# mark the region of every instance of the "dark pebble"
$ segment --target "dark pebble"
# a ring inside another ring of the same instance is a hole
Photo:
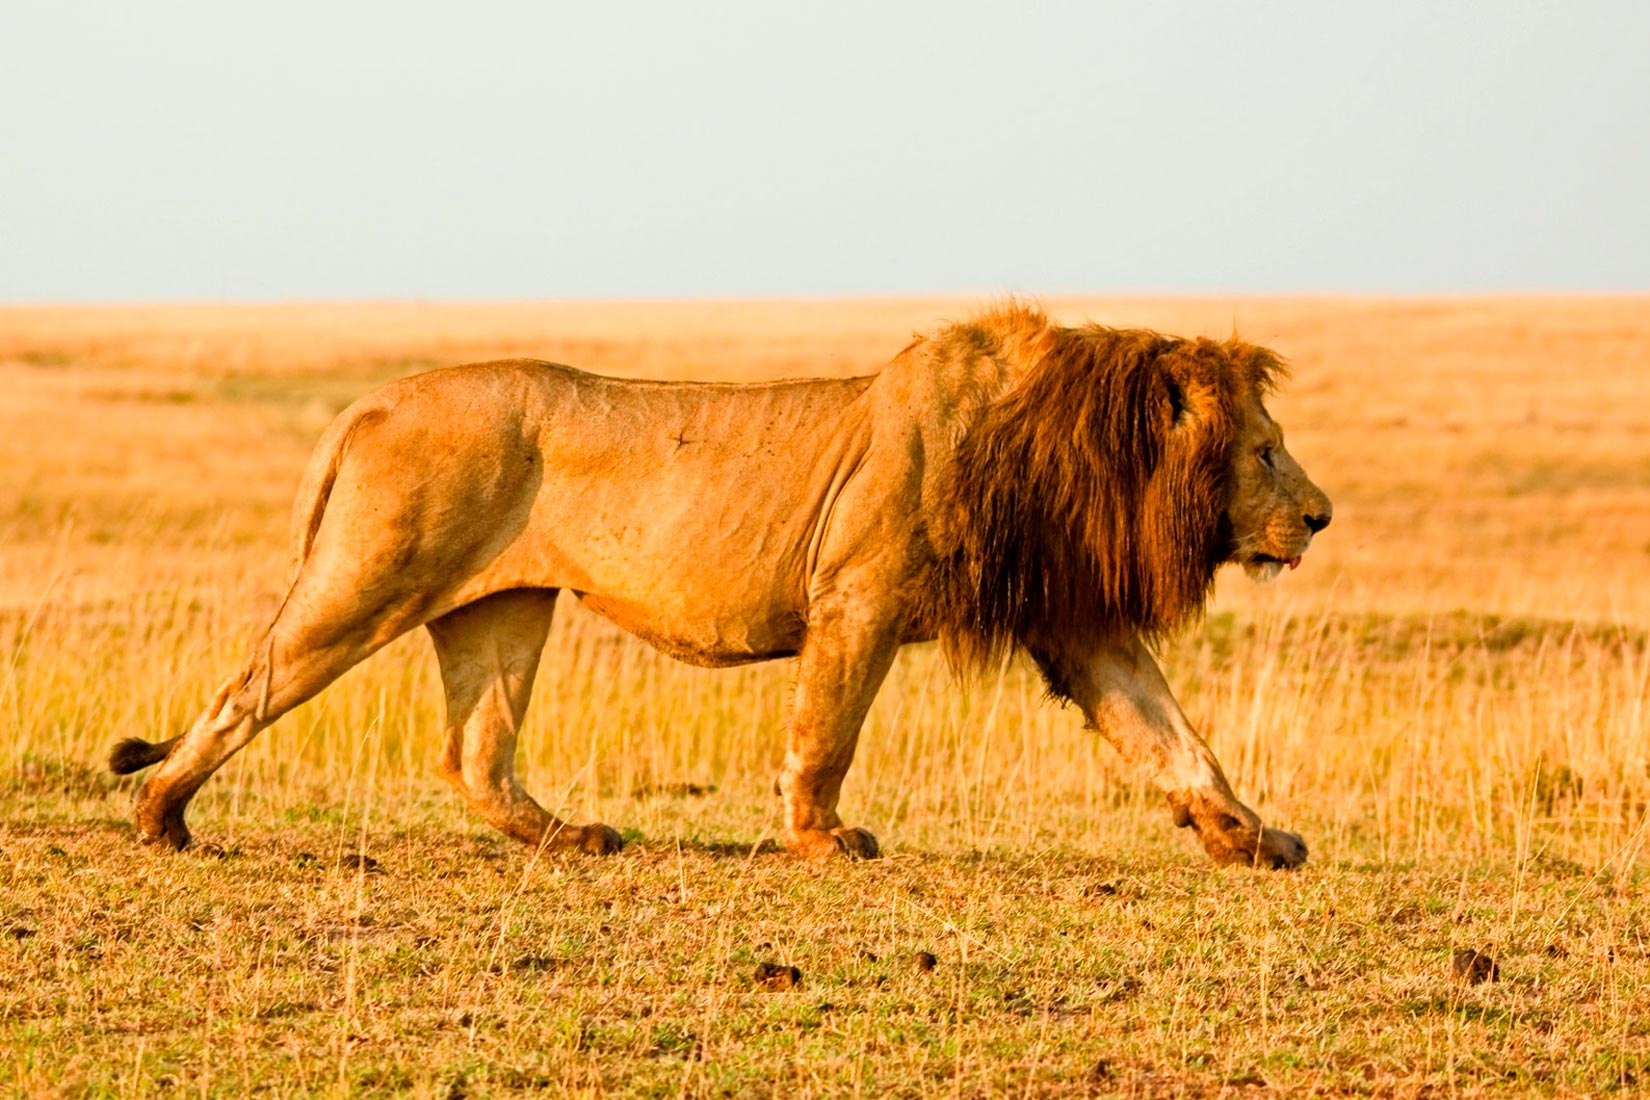
[[[938,960],[935,955],[927,951],[918,951],[913,957],[916,968],[921,971],[931,971],[936,968]]]
[[[803,981],[802,973],[798,967],[784,965],[770,961],[764,961],[757,965],[754,976],[756,984],[770,990],[781,991],[801,988]]]
[[[1470,949],[1464,949],[1453,952],[1452,969],[1455,978],[1467,984],[1479,984],[1485,982],[1495,982],[1499,980],[1499,967],[1491,957]]]

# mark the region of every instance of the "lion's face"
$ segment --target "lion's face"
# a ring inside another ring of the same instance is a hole
[[[1226,517],[1231,532],[1228,560],[1242,565],[1251,578],[1262,582],[1274,579],[1286,565],[1291,569],[1298,566],[1314,535],[1328,525],[1333,514],[1330,500],[1309,478],[1284,446],[1282,431],[1258,400],[1246,403],[1244,422],[1233,451]]]

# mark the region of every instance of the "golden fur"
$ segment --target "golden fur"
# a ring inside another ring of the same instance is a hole
[[[796,688],[781,779],[787,842],[797,852],[876,855],[874,837],[840,822],[835,803],[865,713],[901,643],[937,638],[962,668],[1019,648],[1035,657],[1055,695],[1077,702],[1090,722],[1152,776],[1215,858],[1291,866],[1306,854],[1297,837],[1267,829],[1236,799],[1141,646],[1200,612],[1219,564],[1235,560],[1264,573],[1294,563],[1329,517],[1328,502],[1289,458],[1262,401],[1281,371],[1274,354],[1237,341],[1183,340],[1138,330],[1057,327],[1035,310],[1014,305],[918,339],[873,378],[740,386],[622,382],[530,360],[473,365],[408,378],[359,400],[328,429],[304,478],[294,514],[295,569],[289,593],[264,639],[186,735],[157,745],[125,741],[110,759],[119,772],[163,762],[138,797],[139,836],[181,847],[190,840],[182,812],[201,782],[260,730],[396,635],[425,624],[436,644],[448,701],[443,773],[485,818],[521,841],[602,852],[619,848],[618,834],[604,825],[571,826],[546,813],[514,780],[514,743],[558,593],[563,591],[670,654],[709,666],[797,655]]]

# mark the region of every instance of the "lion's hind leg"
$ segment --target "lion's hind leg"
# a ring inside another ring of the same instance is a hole
[[[602,824],[569,825],[546,811],[519,785],[513,769],[517,735],[526,710],[554,608],[556,589],[517,589],[497,593],[449,613],[427,624],[436,648],[446,693],[447,715],[446,738],[441,761],[442,774],[483,818],[506,834],[529,845],[604,854],[618,851],[623,843],[617,831]]]
[[[401,634],[424,621],[425,600],[404,590],[393,573],[387,580],[374,561],[362,562],[353,547],[349,554],[307,561],[268,629],[239,673],[225,682],[188,731],[179,738],[157,744],[122,742],[111,754],[110,765],[118,771],[160,764],[138,792],[135,814],[139,840],[181,849],[191,841],[183,818],[188,803],[204,782],[226,761],[282,715],[317,694],[353,666]]]
[[[140,840],[182,850],[191,840],[184,818],[186,807],[199,788],[220,766],[278,718],[317,693],[395,634],[376,616],[357,617],[341,623],[315,620],[294,612],[289,603],[273,624],[242,671],[225,683],[186,733],[157,745],[130,738],[116,745],[108,758],[111,769],[124,774],[157,763],[161,765],[138,792],[135,817]]]

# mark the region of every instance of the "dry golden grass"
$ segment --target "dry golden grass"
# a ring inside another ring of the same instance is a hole
[[[1643,890],[1650,775],[1650,301],[1626,299],[1344,300],[1048,300],[1056,316],[1248,338],[1282,350],[1297,375],[1273,403],[1295,453],[1336,500],[1336,522],[1300,570],[1269,589],[1226,578],[1209,622],[1164,654],[1169,677],[1243,794],[1314,847],[1305,872],[1274,876],[1210,869],[1153,797],[1019,669],[962,691],[926,646],[903,653],[873,712],[843,799],[850,817],[876,830],[891,858],[869,866],[802,867],[769,852],[785,668],[694,671],[655,655],[569,604],[552,635],[523,748],[525,781],[552,805],[625,828],[632,847],[609,863],[537,862],[486,832],[433,777],[440,697],[427,641],[407,637],[265,734],[196,799],[195,832],[228,848],[224,861],[139,852],[126,825],[129,787],[98,776],[99,758],[120,735],[163,736],[186,723],[271,612],[285,573],[286,508],[311,443],[333,411],[378,381],[448,362],[521,353],[633,376],[744,379],[873,371],[915,330],[974,309],[968,301],[0,309],[0,724],[9,740],[0,786],[0,1086],[21,1093],[422,1094],[860,1095],[1579,1094],[1628,1087],[1650,1072],[1650,911]],[[1450,980],[1450,952],[1462,946],[1495,954],[1503,980],[1467,988]],[[770,992],[750,977],[765,958],[801,967],[803,989]],[[362,851],[381,863],[371,874],[339,863]]]

